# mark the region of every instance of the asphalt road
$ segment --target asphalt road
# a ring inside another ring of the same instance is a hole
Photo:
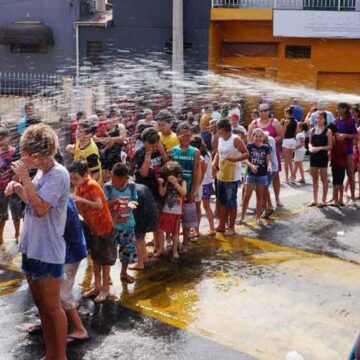
[[[146,271],[136,274],[137,282],[124,288],[119,281],[119,263],[112,268],[113,287],[110,299],[102,305],[96,305],[90,300],[80,300],[80,314],[92,337],[92,341],[68,351],[68,359],[284,359],[290,351],[296,351],[306,359],[345,359],[358,331],[358,317],[360,310],[357,300],[360,296],[360,239],[359,210],[352,208],[305,208],[311,198],[311,185],[282,185],[282,198],[286,208],[278,210],[262,227],[256,226],[250,210],[247,226],[242,225],[237,228],[238,236],[224,238],[220,233],[214,238],[202,237],[198,243],[192,245],[189,255],[176,263],[166,259],[153,263]],[[9,224],[5,244],[0,251],[0,344],[0,359],[40,359],[43,353],[42,339],[38,336],[29,337],[24,330],[24,325],[38,318],[27,287],[18,270],[19,260]],[[92,271],[84,260],[78,275],[76,292],[80,296],[81,287],[89,287],[91,280],[88,274]]]

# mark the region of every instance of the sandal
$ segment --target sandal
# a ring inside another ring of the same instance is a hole
[[[327,204],[322,202],[320,203],[318,203],[317,206],[319,208],[323,208],[327,206]]]
[[[317,205],[317,203],[315,202],[311,202],[306,206],[309,207],[316,207]]]

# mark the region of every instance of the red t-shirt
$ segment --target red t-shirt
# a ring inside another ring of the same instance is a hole
[[[100,138],[101,137],[105,137],[107,132],[107,120],[100,120],[97,126],[96,135],[96,136]]]

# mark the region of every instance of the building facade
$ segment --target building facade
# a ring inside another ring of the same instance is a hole
[[[360,63],[356,60],[360,47],[360,0],[212,0],[209,51],[209,69],[219,73],[230,73],[267,79],[287,84],[302,85],[321,90],[332,90],[356,94],[360,94]]]

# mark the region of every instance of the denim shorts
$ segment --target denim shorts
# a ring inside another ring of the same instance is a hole
[[[27,258],[26,254],[22,254],[22,270],[24,274],[32,279],[30,280],[39,280],[50,277],[57,278],[61,278],[64,273],[64,264],[54,264],[43,262],[39,260]]]
[[[218,199],[221,206],[233,209],[237,209],[237,194],[239,185],[239,181],[227,182],[223,182],[219,180],[217,180],[217,189]]]
[[[276,171],[277,172],[273,172],[267,176],[268,182],[266,186],[267,188],[270,187],[274,179],[278,172]]]
[[[246,184],[253,185],[257,185],[268,186],[268,177],[267,175],[263,176],[259,176],[247,175],[246,180]]]

